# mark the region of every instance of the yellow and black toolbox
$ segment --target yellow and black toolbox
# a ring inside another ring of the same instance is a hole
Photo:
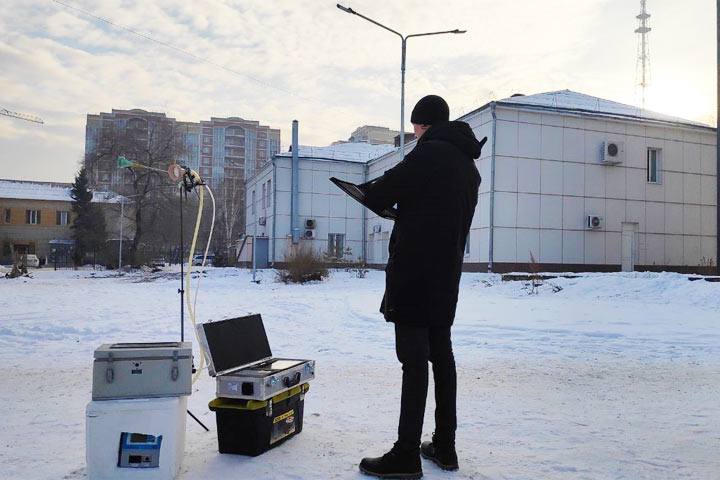
[[[309,384],[305,383],[294,387],[266,400],[247,400],[227,398],[216,398],[209,403],[209,410],[216,412],[216,418],[219,452],[224,453],[257,456],[278,445],[302,431],[303,423],[304,395],[309,389]]]

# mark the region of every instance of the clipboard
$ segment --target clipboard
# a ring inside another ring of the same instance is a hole
[[[349,196],[364,206],[370,208],[365,202],[365,193],[358,185],[345,181],[339,179],[331,176],[330,181],[340,188],[342,190]],[[397,220],[397,211],[393,208],[387,208],[379,211],[372,210],[381,217],[392,220]]]

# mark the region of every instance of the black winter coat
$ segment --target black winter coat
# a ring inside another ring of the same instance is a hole
[[[378,178],[361,186],[365,194],[365,204],[376,213],[397,205],[397,215],[390,239],[389,258],[386,268],[386,287],[380,311],[388,322],[421,326],[451,326],[454,319],[463,260],[467,238],[478,197],[478,190],[481,179],[473,160],[480,156],[482,146],[466,122],[447,122],[431,126],[418,141],[415,147],[402,161]]]

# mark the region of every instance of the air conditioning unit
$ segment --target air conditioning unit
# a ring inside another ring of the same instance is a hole
[[[603,142],[601,159],[601,163],[610,165],[622,163],[625,159],[625,147],[623,142],[607,141]]]
[[[596,230],[598,229],[602,229],[604,225],[603,217],[598,216],[594,215],[588,215],[586,225],[587,229]]]
[[[315,219],[305,219],[305,229],[311,230],[316,228],[316,223]]]
[[[380,224],[378,224],[373,226],[373,233],[380,233],[382,230],[382,228]]]
[[[258,220],[258,224],[262,226],[266,225],[266,217],[259,217]]]
[[[315,231],[310,229],[306,229],[304,232],[304,234],[303,238],[308,239],[314,239],[316,235],[315,236]]]

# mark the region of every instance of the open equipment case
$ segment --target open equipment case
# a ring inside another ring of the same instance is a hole
[[[260,314],[246,316],[213,322],[198,324],[196,328],[208,365],[208,371],[211,376],[216,377],[216,396],[222,398],[264,401],[308,382],[314,378],[315,364],[313,360],[290,359],[273,357]]]

